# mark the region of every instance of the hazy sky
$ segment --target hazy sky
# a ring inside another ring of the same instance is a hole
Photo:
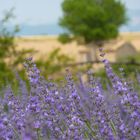
[[[11,7],[15,7],[15,11],[14,12],[16,16],[15,22],[16,22],[19,24],[39,24],[49,24],[56,23],[61,15],[62,15],[61,6],[61,4],[63,0],[0,0],[0,18],[2,15],[3,11],[10,9]],[[140,0],[123,0],[121,1],[125,2],[128,9],[140,9]]]

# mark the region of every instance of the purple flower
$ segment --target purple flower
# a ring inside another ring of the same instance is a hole
[[[25,66],[29,80],[30,84],[30,91],[27,90],[26,85],[19,77],[20,86],[19,91],[22,95],[15,95],[9,85],[4,91],[5,95],[0,97],[0,140],[17,140],[21,139],[26,140],[41,140],[45,139],[60,140],[83,140],[87,139],[98,140],[132,140],[134,139],[139,140],[140,136],[140,101],[137,90],[133,90],[132,84],[125,79],[118,76],[114,73],[109,61],[105,59],[103,60],[108,78],[110,79],[110,83],[107,83],[108,87],[107,89],[102,88],[101,79],[94,77],[94,73],[90,70],[87,74],[88,74],[88,82],[83,82],[79,76],[80,81],[75,82],[71,73],[67,69],[66,81],[64,86],[57,85],[56,83],[49,80],[45,81],[40,75],[40,71],[39,71],[31,58],[26,60]],[[104,57],[104,53],[102,49],[100,49],[102,57]]]

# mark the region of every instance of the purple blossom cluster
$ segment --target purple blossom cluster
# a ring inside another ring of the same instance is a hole
[[[103,62],[105,66],[106,72],[111,84],[107,84],[108,89],[103,89],[100,79],[95,77],[91,70],[87,72],[88,78],[88,82],[86,83],[83,82],[81,76],[79,75],[79,82],[74,82],[73,78],[68,69],[66,73],[66,80],[59,85],[54,82],[50,80],[45,80],[42,76],[41,78],[40,72],[31,58],[26,60],[24,65],[27,72],[28,77],[30,84],[30,90],[27,90],[25,82],[19,79],[19,94],[17,95],[14,94],[10,86],[8,86],[5,90],[1,91],[0,104],[0,140],[140,140],[140,100],[137,93],[134,89],[132,83],[128,82],[125,78],[121,78],[116,75],[113,71],[108,61],[103,58]],[[104,53],[100,49],[102,58]],[[123,71],[121,68],[121,72]]]

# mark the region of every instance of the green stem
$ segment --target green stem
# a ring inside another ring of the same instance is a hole
[[[43,140],[41,138],[39,129],[37,129],[37,134],[38,140]]]
[[[96,134],[95,133],[92,129],[90,123],[87,121],[85,122],[87,127],[91,132],[92,137],[95,138],[96,138]]]
[[[115,126],[112,120],[111,119],[110,124],[111,128],[113,132],[115,135],[116,136],[117,135]]]

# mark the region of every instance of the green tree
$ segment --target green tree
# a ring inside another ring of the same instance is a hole
[[[18,65],[18,64],[23,62],[27,54],[29,54],[35,51],[29,49],[27,50],[18,50],[17,47],[18,47],[15,42],[16,37],[15,37],[16,35],[19,31],[19,26],[17,25],[12,25],[14,26],[10,29],[7,27],[10,25],[10,21],[14,19],[12,18],[16,18],[15,17],[13,13],[14,8],[13,10],[13,8],[8,11],[6,11],[4,16],[0,22],[0,61],[5,61],[5,59],[8,63],[8,66],[11,67],[11,66],[14,67]]]
[[[1,21],[0,19],[0,60],[3,61],[3,59],[4,59],[10,56],[11,54],[11,53],[15,52],[15,47],[14,38],[15,34],[18,30],[17,25],[12,31],[8,31],[7,28],[7,22],[8,24],[11,19],[12,18],[14,17],[13,13],[13,9],[9,10],[11,11],[7,11],[2,19]]]
[[[127,19],[126,14],[126,10],[124,4],[123,4],[118,0],[64,0],[62,4],[63,16],[60,20],[60,25],[67,31],[59,36],[59,40],[64,43],[68,42],[69,41],[76,40],[79,42],[83,42],[89,47],[93,49],[91,49],[94,54],[95,58],[93,59],[97,60],[96,53],[96,49],[98,46],[102,46],[105,42],[111,39],[113,39],[117,37],[119,32],[119,27],[124,24],[126,23]]]

